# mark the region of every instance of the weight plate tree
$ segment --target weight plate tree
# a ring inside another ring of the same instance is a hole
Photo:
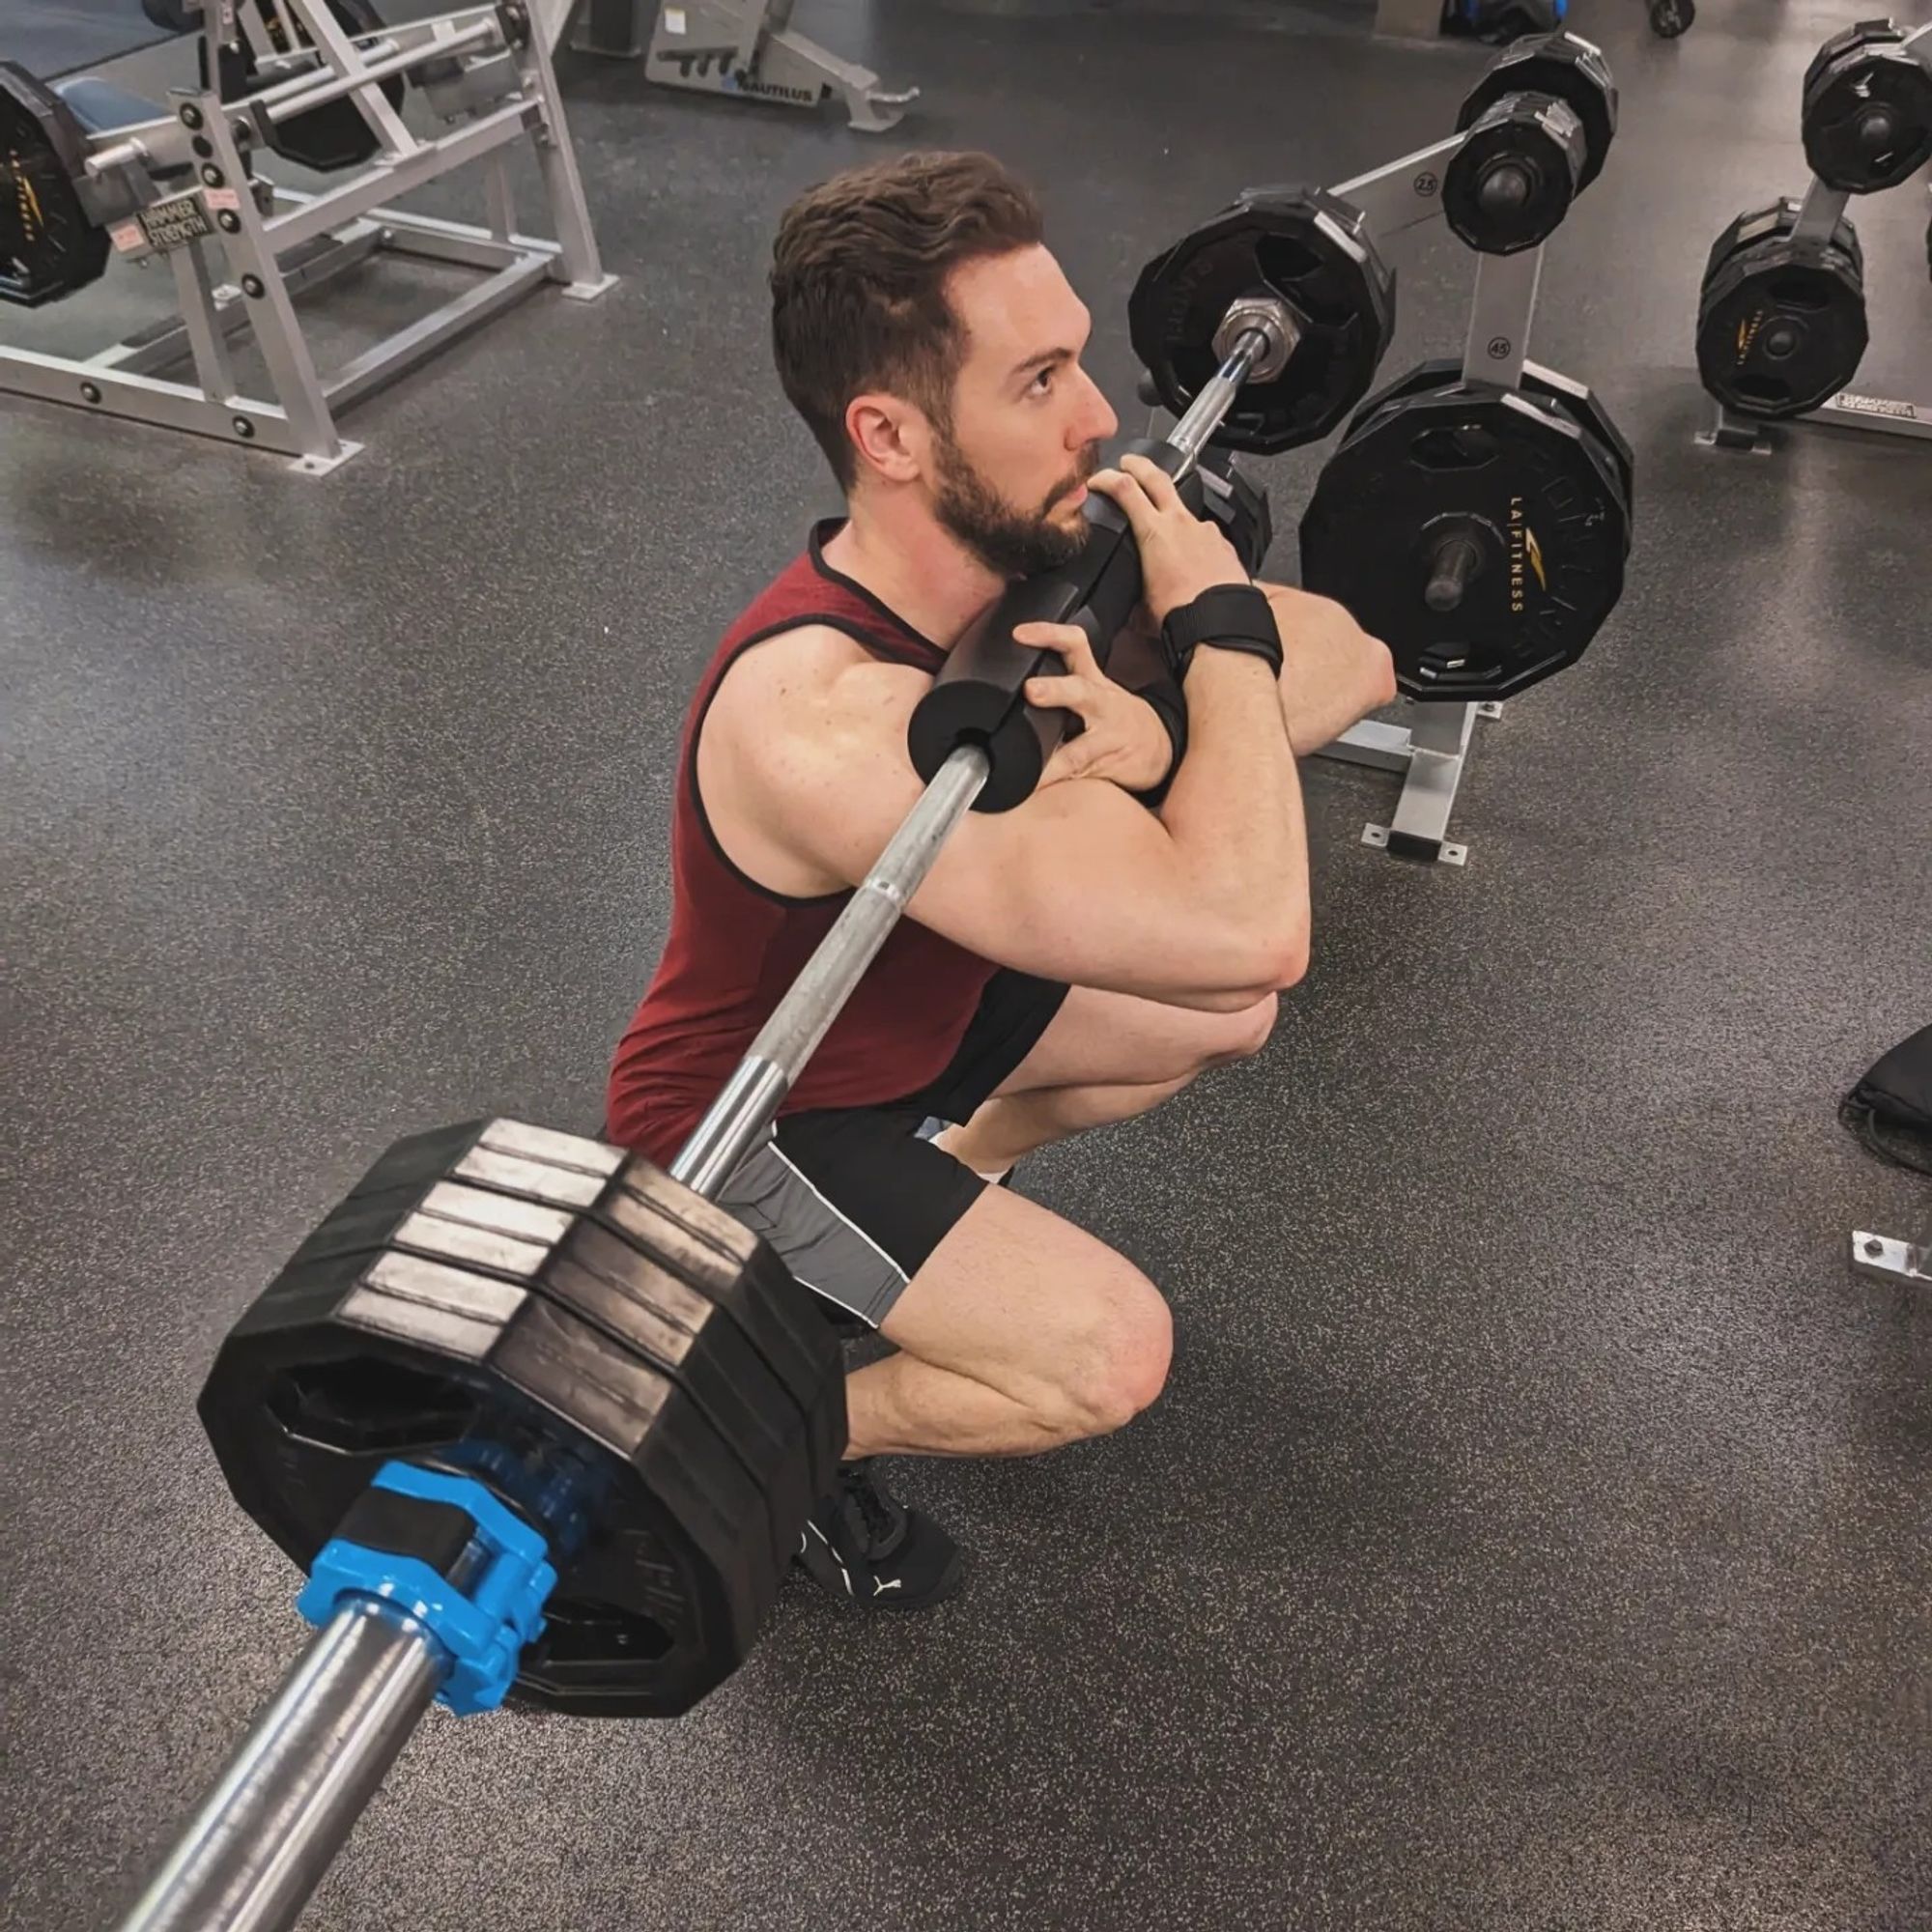
[[[1719,237],[1710,254],[1701,289],[1695,339],[1699,375],[1707,391],[1723,406],[1765,420],[1786,418],[1818,408],[1852,382],[1868,343],[1861,250],[1850,218],[1838,217],[1829,235],[1801,234],[1801,205],[1788,199],[1738,217]]]
[[[1601,172],[1617,115],[1614,86],[1597,49],[1570,35],[1513,46],[1472,91],[1460,116],[1463,133],[1442,167],[1442,215],[1483,258],[1463,359],[1424,362],[1362,406],[1318,480],[1299,529],[1303,585],[1341,602],[1391,648],[1399,689],[1412,698],[1471,702],[1507,698],[1577,662],[1620,598],[1632,536],[1634,459],[1601,401],[1585,385],[1523,360],[1539,275],[1533,242]],[[1411,179],[1428,159],[1428,150],[1401,164]],[[1490,192],[1514,178],[1523,191]],[[1347,185],[1360,195],[1372,177]]]
[[[1713,245],[1700,290],[1695,344],[1700,379],[1717,403],[1742,416],[1779,421],[1831,406],[1854,380],[1869,340],[1862,257],[1857,233],[1844,212],[1848,198],[1896,187],[1932,159],[1932,26],[1909,32],[1885,18],[1849,27],[1826,41],[1808,66],[1802,92],[1801,137],[1814,178],[1803,200],[1784,199],[1737,216]],[[1875,417],[1881,405],[1860,403]]]

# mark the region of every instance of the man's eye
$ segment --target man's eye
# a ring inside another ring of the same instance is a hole
[[[1051,381],[1055,373],[1054,369],[1050,366],[1038,372],[1034,382],[1034,388],[1042,391],[1051,385]]]

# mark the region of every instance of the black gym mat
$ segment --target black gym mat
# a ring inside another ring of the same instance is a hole
[[[1738,211],[1802,185],[1797,82],[1827,23],[1739,0],[1708,0],[1685,40],[1653,43],[1637,7],[1591,13],[1624,94],[1620,146],[1549,251],[1534,353],[1600,387],[1638,452],[1637,544],[1627,599],[1581,665],[1482,724],[1458,814],[1466,870],[1407,868],[1359,842],[1395,796],[1389,779],[1310,762],[1315,961],[1267,1051],[1149,1119],[1029,1162],[1025,1188],[1126,1251],[1173,1298],[1179,1354],[1161,1405],[1116,1438],[1027,1463],[900,1464],[893,1477],[973,1547],[968,1593],[925,1618],[872,1625],[791,1588],[747,1669],[676,1725],[596,1725],[521,1715],[424,1726],[301,1922],[305,1932],[1922,1932],[1930,1924],[1932,1305],[1847,1271],[1852,1228],[1910,1229],[1927,1185],[1866,1155],[1835,1121],[1836,1098],[1883,1049],[1931,1018],[1924,925],[1932,819],[1922,446],[1800,430],[1765,460],[1702,451],[1690,326],[1707,243]],[[692,672],[829,499],[821,462],[771,376],[762,283],[776,213],[800,186],[897,145],[989,145],[1041,184],[1053,244],[1095,316],[1089,366],[1132,420],[1123,296],[1144,257],[1249,181],[1336,180],[1435,137],[1482,56],[1135,16],[1014,21],[916,2],[869,11],[798,1],[799,28],[926,95],[884,143],[816,117],[646,92],[634,66],[562,64],[582,166],[617,288],[592,307],[540,296],[347,418],[368,450],[326,483],[150,430],[0,402],[0,941],[10,968],[0,1366],[0,1855],[8,1932],[94,1932],[115,1921],[301,1641],[291,1570],[226,1497],[192,1409],[218,1337],[313,1223],[395,1135],[493,1110],[581,1127],[666,928],[666,802]],[[1874,393],[1923,393],[1924,195],[1906,190],[1856,210],[1871,270]],[[1461,343],[1472,264],[1439,230],[1399,242],[1401,368]],[[1287,566],[1320,452],[1265,465]],[[44,319],[93,340],[116,278]]]

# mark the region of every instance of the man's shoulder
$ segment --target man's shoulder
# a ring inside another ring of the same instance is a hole
[[[914,781],[905,748],[907,719],[931,677],[900,664],[880,661],[835,626],[806,623],[749,649],[725,673],[701,723],[692,772],[714,833],[733,866],[768,890],[799,898],[839,891],[849,882],[847,866],[867,864],[878,848],[872,819],[898,781]]]
[[[819,618],[810,618],[772,632],[742,648],[725,675],[745,688],[777,678],[831,681],[852,667],[876,661],[857,638],[838,626]]]
[[[892,700],[900,698],[907,709],[931,680],[929,674],[873,655],[857,638],[824,621],[807,621],[769,636],[747,647],[727,668],[714,696],[710,719],[731,732],[748,725],[764,732],[814,731],[835,721],[898,708]]]

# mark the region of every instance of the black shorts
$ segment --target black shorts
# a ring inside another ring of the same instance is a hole
[[[878,1327],[908,1282],[987,1185],[972,1170],[932,1145],[927,1135],[943,1124],[963,1123],[1019,1065],[1046,1031],[1066,996],[1066,985],[1002,969],[988,982],[953,1060],[930,1086],[892,1102],[866,1108],[807,1111],[783,1116],[771,1138],[745,1158],[718,1197],[718,1203],[768,1241],[801,1283],[824,1299],[828,1314]]]

